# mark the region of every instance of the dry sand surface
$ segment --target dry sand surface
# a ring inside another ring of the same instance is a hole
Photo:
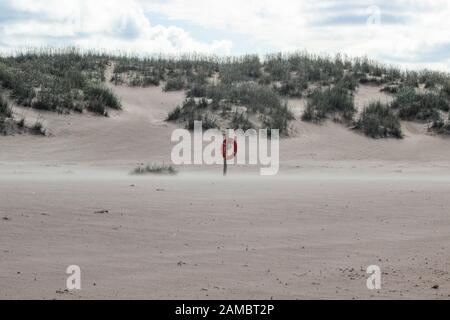
[[[450,140],[425,134],[424,125],[404,122],[405,140],[371,140],[335,123],[318,126],[295,121],[293,137],[282,140],[280,148],[281,173],[274,177],[260,177],[257,168],[232,166],[230,176],[224,180],[219,167],[181,167],[177,177],[135,176],[128,174],[138,163],[170,163],[170,135],[175,126],[163,121],[167,112],[183,100],[183,93],[162,93],[159,88],[139,89],[114,87],[123,102],[124,111],[111,114],[110,118],[42,113],[16,107],[15,113],[43,119],[50,133],[49,137],[20,136],[0,137],[0,299],[24,298],[43,299],[147,298],[164,299],[230,298],[275,299],[327,298],[332,299],[401,298],[450,299]],[[75,264],[82,269],[82,291],[65,292],[66,267]],[[377,264],[382,270],[382,290],[372,292],[366,288],[366,267]],[[363,87],[358,91],[357,104],[361,105],[378,98],[373,88]]]

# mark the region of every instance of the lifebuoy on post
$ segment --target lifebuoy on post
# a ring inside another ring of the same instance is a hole
[[[232,160],[237,155],[238,149],[238,145],[236,140],[231,138],[231,139],[224,138],[222,149],[222,153],[224,160],[224,166],[223,175],[226,176],[227,174],[227,162],[228,160]],[[229,155],[228,154],[228,150],[232,145],[233,147],[233,154]]]
[[[232,160],[237,155],[238,149],[237,141],[234,139],[224,139],[223,143],[222,152],[223,158],[226,160]],[[233,145],[233,154],[229,155],[228,154],[228,150],[231,145]]]

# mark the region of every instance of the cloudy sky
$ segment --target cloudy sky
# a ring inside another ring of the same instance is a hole
[[[21,48],[74,45],[83,48],[126,52],[151,53],[169,53],[198,52],[224,55],[233,54],[256,53],[260,54],[283,51],[307,50],[312,53],[331,54],[340,52],[355,56],[366,55],[384,62],[410,67],[425,67],[450,71],[450,0],[348,0],[195,0],[0,0],[0,52],[12,52]]]

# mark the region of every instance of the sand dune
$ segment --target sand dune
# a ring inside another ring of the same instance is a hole
[[[50,137],[17,136],[0,138],[0,298],[51,298],[66,299],[89,298],[345,298],[450,298],[450,217],[448,213],[450,184],[450,139],[428,135],[422,124],[404,123],[405,140],[372,140],[333,122],[318,126],[298,121],[293,122],[293,136],[282,140],[280,148],[281,171],[277,177],[265,178],[259,176],[256,168],[232,166],[229,178],[222,179],[220,167],[181,167],[179,176],[170,178],[129,176],[129,172],[139,163],[170,161],[170,135],[175,126],[164,122],[167,113],[184,99],[183,93],[162,93],[160,88],[138,88],[114,87],[125,109],[106,118],[87,115],[59,115],[15,107],[15,114],[26,114],[30,119],[41,117],[50,133]],[[82,291],[65,293],[66,266],[76,264],[82,268]],[[383,270],[383,289],[377,292],[366,289],[366,267],[376,264]],[[357,92],[356,104],[362,106],[372,99],[386,98],[367,86]]]

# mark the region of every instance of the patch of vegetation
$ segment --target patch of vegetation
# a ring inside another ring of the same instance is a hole
[[[86,102],[97,101],[101,103],[107,107],[118,110],[121,109],[121,103],[119,99],[115,95],[110,88],[99,84],[95,84],[97,85],[92,85],[87,87],[85,91],[85,98]]]
[[[20,129],[24,129],[26,127],[25,122],[25,118],[21,118],[17,123],[18,128]]]
[[[403,120],[414,121],[428,121],[430,124],[430,130],[438,134],[443,134],[448,135],[450,126],[448,121],[443,119],[445,113],[450,112],[450,84],[443,74],[432,72],[425,72],[421,74],[422,81],[426,80],[434,83],[431,89],[424,92],[420,92],[416,88],[404,85],[400,86],[398,91],[392,104],[392,108],[398,111],[398,116]]]
[[[85,109],[92,109],[92,105],[99,101],[107,108],[120,109],[120,103],[111,91],[101,85],[104,80],[104,72],[110,58],[105,55],[89,53],[83,53],[75,49],[69,48],[61,50],[37,50],[20,53],[14,56],[0,57],[0,87],[7,90],[12,98],[17,104],[43,110],[65,113],[73,111],[81,112]]]
[[[207,130],[209,129],[218,128],[217,119],[207,112],[209,105],[208,101],[204,98],[200,99],[188,98],[183,102],[182,106],[178,106],[171,112],[169,114],[166,120],[167,121],[184,123],[186,128],[189,130],[193,130],[194,128],[195,121],[201,121],[202,123],[203,129]]]
[[[174,111],[169,112],[168,117],[167,115],[166,121],[171,122],[180,120],[182,117],[183,112],[182,107],[178,106],[173,110]]]
[[[283,106],[283,102],[280,96],[273,89],[250,82],[245,82],[227,86],[229,85],[223,85],[211,86],[207,88],[207,93],[206,97],[215,101],[227,101],[233,104],[244,106],[248,108],[250,112],[265,114],[275,112]]]
[[[247,114],[252,114],[260,118],[263,125],[272,125],[271,129],[279,129],[280,133],[287,134],[288,124],[294,117],[286,105],[278,94],[274,89],[251,82],[211,85],[205,85],[203,91],[205,95],[202,99],[187,98],[181,107],[179,106],[169,113],[167,120],[172,121],[188,122],[187,128],[193,128],[193,121],[204,121],[204,128],[214,128],[218,127],[217,119],[210,115],[213,114],[220,115],[223,119],[231,118],[229,125],[233,126],[251,128],[256,128],[257,124],[248,121]],[[244,107],[246,110],[246,115],[237,115],[231,106],[238,107]]]
[[[431,92],[421,93],[417,93],[415,89],[411,87],[402,87],[397,94],[392,104],[393,109],[398,109],[399,117],[404,120],[418,120],[422,121],[429,120],[439,119],[440,111],[448,112],[450,107],[449,102],[442,94],[438,94]]]
[[[385,105],[379,102],[369,104],[369,106],[364,109],[355,124],[355,128],[371,138],[402,138],[402,134],[400,120],[388,105]]]
[[[197,100],[193,98],[188,98],[183,102],[182,106],[177,106],[174,110],[170,112],[166,120],[167,121],[186,121],[191,118],[192,118],[196,115],[198,111],[204,110],[208,106],[208,102],[204,98],[197,102]]]
[[[0,96],[0,117],[7,118],[13,117],[12,116],[12,111],[10,106],[8,102],[4,97]]]
[[[285,103],[274,89],[254,83],[248,82],[227,86],[216,86],[210,87],[207,91],[207,97],[217,102],[226,102],[224,106],[227,107],[227,103],[248,108],[246,113],[254,114],[258,116],[262,119],[263,127],[270,129],[278,129],[282,135],[288,135],[288,127],[289,121],[293,120],[294,116]]]
[[[46,130],[43,124],[40,120],[36,120],[36,121],[32,127],[30,128],[30,132],[33,134],[37,135],[41,135],[45,136],[46,134]]]
[[[32,127],[28,128],[23,117],[17,121],[14,118],[12,110],[8,100],[4,97],[0,95],[0,134],[5,135],[28,132],[35,134],[42,135],[46,135],[46,131],[43,125],[40,121],[37,121]]]
[[[438,134],[445,135],[450,135],[450,119],[447,121],[445,121],[441,118],[443,117],[436,118],[438,119],[433,120],[432,124],[429,130]]]
[[[359,85],[357,80],[355,76],[351,74],[348,74],[344,75],[342,79],[341,79],[337,82],[337,86],[350,91],[355,91]]]
[[[276,89],[281,95],[296,98],[300,98],[302,97],[305,90],[308,89],[308,82],[304,79],[297,77],[293,78],[292,78],[282,81],[280,87],[275,87]]]
[[[441,88],[448,84],[450,78],[448,74],[441,72],[427,70],[423,70],[419,72],[419,82],[423,84],[424,84],[425,89],[431,89],[429,90],[437,89]]]
[[[315,90],[310,97],[305,111],[302,116],[302,120],[310,122],[319,123],[331,117],[335,120],[347,122],[351,122],[356,111],[354,104],[354,98],[347,90],[339,86],[335,86],[333,87],[329,87],[324,90],[320,89]]]
[[[115,84],[144,87],[149,86],[159,86],[161,81],[166,81],[165,87],[166,91],[174,91],[187,89],[196,84],[202,84],[206,78],[211,77],[219,68],[219,61],[216,57],[200,55],[183,55],[178,57],[164,56],[154,56],[143,58],[125,56],[112,58],[115,62],[114,74],[112,80]]]
[[[418,72],[414,71],[406,71],[402,76],[402,82],[404,86],[415,88],[418,88],[420,84],[420,80]]]
[[[186,84],[186,82],[184,78],[180,76],[179,77],[171,78],[168,79],[164,87],[164,91],[168,92],[169,91],[179,91],[184,89]]]
[[[206,92],[206,84],[193,83],[190,88],[186,93],[186,96],[189,98],[199,98],[204,97],[207,95]]]
[[[225,59],[219,66],[219,73],[221,82],[225,84],[231,84],[236,82],[240,82],[254,80],[258,79],[262,73],[261,69],[262,65],[258,56],[256,55],[247,55],[242,57]]]
[[[196,115],[191,117],[187,120],[186,129],[189,130],[194,130],[195,128],[195,121],[203,123],[202,124],[202,129],[205,130],[214,129],[218,129],[219,127],[217,121],[217,119],[207,113],[203,115]]]
[[[365,75],[359,79],[359,83],[362,84],[379,86],[386,82],[385,81],[383,78],[370,76],[369,75]]]
[[[161,76],[157,73],[152,74],[154,73],[149,74],[145,73],[141,75],[137,74],[130,75],[129,85],[133,87],[144,87],[159,86],[161,81]],[[118,84],[123,84],[124,82],[120,75],[114,75],[112,81],[113,82],[117,85]]]
[[[139,58],[126,56],[113,58],[116,66],[114,72],[113,81],[121,84],[125,83],[132,86],[146,85],[142,79],[147,78],[156,84],[160,81],[165,81],[169,83],[167,90],[193,89],[190,97],[200,97],[204,95],[195,91],[210,81],[215,74],[219,83],[228,85],[245,82],[253,82],[268,86],[275,86],[283,96],[299,97],[308,83],[315,82],[325,85],[341,83],[341,86],[351,90],[355,89],[360,79],[373,78],[382,83],[408,78],[406,74],[395,68],[385,66],[365,58],[352,59],[338,55],[334,57],[310,54],[306,52],[298,52],[290,54],[271,54],[261,59],[256,55],[247,55],[240,57],[220,57],[196,55],[173,57],[156,56],[147,58]]]
[[[0,116],[0,134],[5,135],[7,134],[6,124],[5,122],[5,118]]]
[[[265,56],[249,55],[238,57],[222,57],[201,55],[159,56],[140,57],[124,55],[120,56],[82,52],[76,49],[69,48],[61,50],[33,50],[11,56],[0,57],[0,88],[6,90],[10,99],[23,106],[62,113],[90,111],[107,117],[109,109],[121,109],[120,100],[103,83],[107,80],[119,85],[138,87],[160,86],[163,82],[165,91],[185,90],[188,100],[169,114],[168,121],[177,121],[188,127],[196,120],[204,120],[208,128],[227,124],[239,128],[251,128],[266,127],[279,129],[282,134],[288,135],[290,121],[295,119],[285,103],[286,98],[305,98],[309,100],[303,119],[318,123],[328,118],[344,122],[351,122],[355,113],[353,93],[360,83],[367,84],[384,85],[383,91],[396,96],[392,107],[401,119],[434,121],[437,128],[443,112],[448,112],[450,97],[450,78],[448,74],[425,70],[421,71],[403,71],[395,67],[384,65],[367,58],[351,58],[344,56],[316,55],[304,52],[286,54],[278,53]],[[105,69],[114,64],[113,77],[105,80]],[[245,108],[246,112],[236,112],[236,107]],[[189,98],[196,98],[193,103]]]
[[[279,109],[273,111],[266,115],[261,115],[263,123],[263,128],[268,129],[269,136],[271,133],[271,129],[275,129],[279,130],[280,135],[285,136],[289,135],[288,129],[289,131],[289,122],[295,119],[294,115],[292,113],[288,108],[287,104],[283,104]]]
[[[101,100],[93,100],[89,102],[87,106],[87,110],[93,113],[106,117],[108,117],[108,114],[106,106]]]
[[[163,175],[175,175],[179,172],[175,169],[175,167],[171,165],[161,164],[163,165],[153,164],[148,164],[150,165],[143,166],[139,166],[134,169],[132,173],[138,175],[150,174]]]
[[[400,85],[396,84],[389,84],[380,89],[380,92],[384,92],[388,94],[398,94],[400,89]]]
[[[12,111],[7,100],[2,96],[0,96],[0,134],[4,135],[8,134],[8,128],[11,121],[7,121],[12,117]]]
[[[450,99],[450,80],[446,81],[442,86],[442,88],[440,92],[442,96],[447,97],[445,98]]]
[[[248,118],[248,117],[245,112],[240,112],[236,111],[233,115],[233,116],[230,122],[230,128],[235,129],[235,130],[240,129],[244,131],[255,128],[255,126]]]
[[[351,67],[350,61],[342,58],[342,56],[338,55],[334,58],[327,56],[314,55],[304,52],[299,52],[297,53],[289,54],[287,55],[279,53],[266,56],[264,63],[264,70],[270,77],[271,81],[281,81],[286,80],[287,77],[292,76],[298,77],[309,82],[327,82],[325,83],[335,82],[343,77],[345,69]]]

